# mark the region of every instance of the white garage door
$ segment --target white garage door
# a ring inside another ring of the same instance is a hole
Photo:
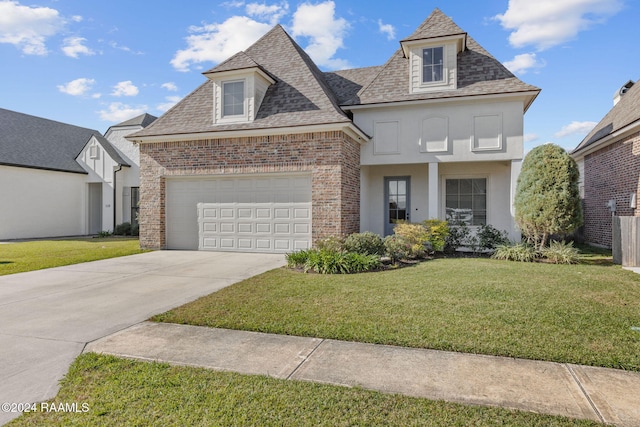
[[[168,249],[190,249],[249,252],[268,252],[283,253],[309,248],[311,244],[311,177],[307,175],[253,176],[219,177],[191,179],[180,178],[168,179],[166,183],[166,236]]]

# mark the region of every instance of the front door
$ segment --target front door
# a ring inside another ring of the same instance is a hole
[[[396,223],[403,220],[410,221],[410,177],[385,177],[385,227],[384,229],[385,235],[392,235]]]

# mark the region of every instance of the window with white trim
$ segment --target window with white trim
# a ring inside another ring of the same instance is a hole
[[[454,223],[463,223],[470,226],[478,226],[485,225],[487,220],[487,178],[465,178],[463,179],[446,179],[445,197],[446,217],[447,221]]]
[[[444,82],[444,67],[443,63],[444,49],[441,45],[440,47],[436,47],[424,48],[422,51],[422,82],[425,83]]]
[[[223,95],[222,117],[241,116],[245,114],[245,81],[234,81],[232,82],[226,82],[222,83]]]

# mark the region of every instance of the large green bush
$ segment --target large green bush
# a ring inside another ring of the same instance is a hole
[[[382,238],[377,234],[370,232],[365,232],[361,233],[355,233],[348,236],[345,240],[342,246],[343,249],[348,252],[352,252],[365,255],[384,255],[384,244]]]
[[[570,233],[582,224],[582,207],[578,189],[579,172],[575,161],[559,146],[552,144],[546,144],[534,148],[528,153],[523,162],[521,172],[518,179],[514,204],[516,212],[515,219],[522,232],[528,240],[542,250],[552,234],[563,234]]]
[[[412,251],[411,244],[407,240],[402,237],[398,235],[390,235],[385,237],[384,242],[385,251],[386,255],[390,258],[391,262],[396,263],[401,260],[408,259],[411,255]]]

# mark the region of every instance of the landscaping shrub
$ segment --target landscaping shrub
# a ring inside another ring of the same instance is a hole
[[[449,232],[445,239],[445,244],[444,251],[450,254],[454,253],[458,248],[462,246],[466,246],[468,240],[471,234],[469,227],[463,222],[458,222],[457,221],[449,223]]]
[[[343,263],[346,267],[345,273],[357,273],[369,271],[377,269],[381,266],[380,256],[376,254],[364,254],[353,252],[343,252]]]
[[[450,227],[446,220],[430,219],[422,222],[422,224],[426,230],[427,234],[427,239],[431,245],[433,251],[440,252],[444,251],[446,240],[450,232]]]
[[[497,229],[491,225],[487,224],[480,227],[480,228],[476,234],[478,241],[479,248],[482,250],[492,250],[501,245],[505,245],[509,243],[508,234],[506,231],[502,231]]]
[[[109,231],[101,231],[98,233],[98,237],[103,238],[105,238],[110,236],[113,234]]]
[[[343,250],[343,246],[344,240],[338,237],[333,236],[316,241],[315,248],[322,250],[323,249],[330,251],[337,252]]]
[[[285,256],[287,263],[288,268],[303,268],[308,260],[309,254],[309,250],[302,250],[290,253],[287,253]]]
[[[373,270],[379,268],[381,264],[379,255],[369,255],[352,252],[336,251],[325,249],[316,249],[303,250],[286,254],[287,265],[291,268],[302,268],[305,272],[312,271],[322,274],[339,274],[358,273]]]
[[[385,237],[384,241],[385,253],[394,264],[403,259],[408,259],[411,255],[411,244],[402,237],[398,235],[392,235]]]
[[[578,249],[574,247],[572,242],[567,243],[563,242],[551,242],[548,248],[543,249],[542,256],[551,262],[557,264],[574,264],[578,262]]]
[[[429,236],[426,228],[420,224],[414,224],[403,222],[399,222],[394,229],[394,234],[404,240],[404,242],[408,243],[410,247],[410,252],[408,257],[415,257],[420,258],[426,255],[425,245],[428,241]]]
[[[355,233],[348,236],[341,247],[347,252],[351,252],[364,255],[377,255],[379,256],[384,255],[385,251],[383,240],[379,235],[371,232],[366,232],[362,233]]]
[[[502,260],[526,262],[533,262],[538,258],[538,254],[535,248],[525,243],[520,243],[511,245],[510,244],[500,245],[496,249],[492,255],[492,258]]]
[[[120,235],[124,236],[131,235],[132,233],[132,228],[131,223],[127,222],[125,222],[116,226],[113,233],[115,235]]]
[[[136,223],[131,226],[131,235],[134,236],[139,236],[139,224]]]

